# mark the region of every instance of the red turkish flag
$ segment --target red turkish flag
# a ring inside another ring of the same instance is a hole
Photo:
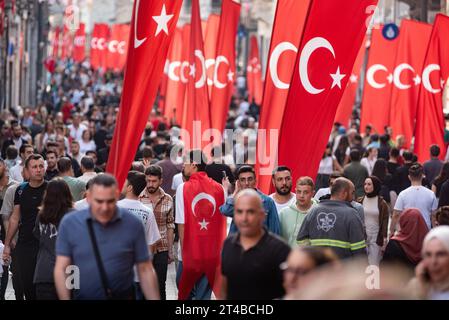
[[[62,60],[67,59],[72,57],[73,51],[73,35],[70,30],[66,25],[64,25],[61,48],[62,48],[61,54],[61,58]]]
[[[60,27],[55,27],[53,31],[52,50],[52,57],[56,59],[59,58],[59,54],[60,42],[61,31]]]
[[[109,26],[106,24],[95,24],[92,32],[91,45],[90,58],[91,62],[91,66],[95,69],[103,68],[104,71],[107,67],[106,62],[106,57],[108,45],[109,33]]]
[[[346,88],[342,98],[338,107],[334,122],[338,122],[345,126],[345,127],[349,127],[351,117],[354,107],[357,92],[360,76],[360,74],[366,51],[366,36],[363,41],[360,49]]]
[[[199,4],[199,0],[192,0],[191,27],[190,42],[189,65],[189,80],[187,88],[187,115],[184,128],[190,135],[190,141],[184,141],[188,144],[185,148],[189,149],[197,149],[202,147],[201,139],[203,132],[210,128],[210,115],[207,79],[202,31]],[[200,127],[193,123],[199,121]]]
[[[73,46],[74,44],[73,54],[73,58],[75,62],[83,62],[85,58],[85,49],[86,39],[85,28],[85,24],[81,23],[75,34],[74,39]]]
[[[414,151],[421,163],[430,159],[429,149],[431,145],[436,144],[441,148],[440,160],[445,158],[446,150],[444,140],[444,134],[445,124],[443,112],[443,101],[442,90],[447,82],[449,75],[449,64],[445,63],[449,55],[449,38],[446,33],[449,29],[449,16],[438,14],[436,18],[428,47],[423,69],[422,78],[418,101],[416,122]]]
[[[219,31],[217,42],[217,46],[215,66],[214,77],[214,84],[212,89],[211,108],[211,120],[212,128],[216,129],[221,133],[223,132],[227,118],[229,107],[233,92],[236,68],[235,64],[236,56],[236,49],[235,47],[237,31],[240,15],[241,5],[231,0],[223,0]]]
[[[374,131],[380,134],[384,133],[384,127],[390,123],[390,103],[393,79],[393,73],[395,66],[395,61],[398,43],[401,35],[394,40],[388,40],[383,37],[382,32],[383,26],[372,29],[371,46],[369,53],[369,57],[366,72],[366,76],[362,101],[361,112],[361,130],[365,129],[366,125],[372,125]]]
[[[107,166],[107,172],[111,173],[116,177],[121,188],[125,180],[139,144],[156,96],[160,79],[162,75],[171,39],[174,33],[182,4],[181,0],[166,1],[160,0],[152,1],[135,1],[132,19],[128,54],[124,80],[122,98]]]
[[[263,99],[260,116],[259,129],[265,130],[265,134],[259,135],[257,143],[257,155],[256,171],[258,174],[258,186],[261,191],[265,193],[269,193],[271,184],[271,174],[277,163],[272,158],[277,155],[278,149],[278,135],[282,120],[287,99],[288,92],[293,74],[296,59],[308,12],[311,0],[304,1],[292,0],[278,0],[275,18],[273,26],[272,37],[268,60]],[[295,21],[294,25],[290,21]]]
[[[419,90],[423,68],[423,63],[426,53],[432,30],[431,25],[411,20],[403,20],[401,26],[401,36],[398,44],[395,68],[393,75],[393,83],[390,106],[390,125],[393,131],[393,139],[400,135],[405,135],[405,148],[410,148],[414,131],[415,120],[416,116],[416,108],[418,100]]]
[[[215,14],[209,15],[206,27],[205,39],[204,46],[206,62],[205,61],[207,72],[207,79],[209,99],[211,99],[213,84],[214,74],[215,58],[217,47],[217,41],[219,29],[220,20],[220,16]]]
[[[187,299],[195,283],[204,273],[207,277],[208,281],[216,296],[220,295],[221,277],[220,267],[221,263],[221,251],[224,240],[226,236],[226,220],[219,211],[219,207],[224,204],[224,190],[222,186],[210,178],[203,171],[192,175],[183,187],[185,224],[184,227],[184,238],[182,246],[183,268],[179,285],[178,299],[183,300]]]
[[[367,29],[367,21],[371,12],[368,8],[377,4],[377,0],[362,0],[326,1],[314,0],[311,5],[301,43],[299,56],[296,63],[282,123],[279,142],[279,163],[291,168],[294,181],[303,176],[315,177],[331,131],[337,108],[344,92]]]
[[[0,38],[3,34],[5,25],[5,2],[4,0],[0,0]]]
[[[111,30],[111,34],[109,40],[107,48],[107,68],[108,68],[116,72],[120,72],[124,69],[126,62],[126,53],[128,49],[128,45],[130,29],[130,26],[126,24],[118,24],[112,26]]]
[[[179,117],[181,126],[184,127],[187,120],[187,110],[188,112],[187,103],[187,87],[189,72],[189,66],[190,44],[190,38],[191,28],[190,24],[186,24],[183,28],[183,37],[182,60],[180,70],[180,80],[183,84],[182,88],[179,93],[179,102],[180,100],[179,110],[176,111],[177,118]]]
[[[249,102],[252,103],[253,101],[260,106],[262,102],[263,89],[262,72],[262,67],[260,59],[258,43],[256,36],[251,36],[250,43],[250,51],[248,64],[247,71],[248,87],[249,95]]]

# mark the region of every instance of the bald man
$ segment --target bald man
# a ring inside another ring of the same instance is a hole
[[[222,298],[230,300],[243,300],[247,299],[264,300],[270,300],[281,297],[285,294],[282,284],[282,272],[279,267],[287,258],[290,251],[290,246],[277,236],[269,232],[263,223],[266,217],[262,201],[258,193],[252,189],[245,189],[236,195],[234,206],[234,221],[238,231],[226,239],[222,252],[222,271],[223,275],[222,290]]]
[[[331,196],[330,200],[324,200],[318,205],[311,209],[301,227],[297,239],[299,245],[308,245],[322,247],[329,247],[341,258],[349,258],[358,255],[366,255],[365,231],[361,219],[357,216],[357,212],[351,204],[351,202],[354,198],[355,190],[354,184],[349,180],[345,178],[337,178],[331,188]]]

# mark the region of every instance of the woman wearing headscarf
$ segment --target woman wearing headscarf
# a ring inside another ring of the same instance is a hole
[[[365,196],[358,199],[358,202],[363,205],[364,211],[364,216],[367,241],[366,239],[368,254],[368,260],[370,265],[379,265],[381,258],[382,249],[387,242],[389,212],[388,205],[384,199],[379,194],[381,190],[382,183],[376,176],[370,176],[365,181],[364,186]]]
[[[415,273],[416,277],[411,281],[410,286],[413,292],[418,299],[443,300],[449,300],[449,226],[440,226],[430,231],[424,239],[422,251],[422,260],[416,268]]]
[[[424,219],[418,209],[411,208],[404,211],[399,218],[400,231],[390,239],[386,248],[383,258],[383,262],[394,263],[400,263],[404,266],[413,270],[421,260],[421,253],[423,241],[428,232],[428,228]]]

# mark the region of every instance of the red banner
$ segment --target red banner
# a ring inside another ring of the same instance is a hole
[[[326,1],[314,0],[311,5],[301,43],[300,53],[296,63],[282,123],[279,142],[279,163],[291,168],[294,181],[303,176],[316,177],[319,165],[329,137],[337,109],[347,84],[367,29],[367,23],[372,12],[368,9],[372,6],[377,4],[377,0],[362,0]]]
[[[197,142],[201,142],[201,139],[202,133],[210,128],[210,117],[209,100],[207,88],[207,78],[205,62],[204,49],[199,4],[199,0],[192,0],[191,26],[190,43],[189,63],[190,67],[187,89],[187,114],[186,121],[183,127],[190,135],[190,146],[187,146],[187,149],[196,149],[201,148],[201,143],[198,146]],[[194,122],[200,121],[200,130],[194,129]]]
[[[107,165],[107,172],[111,173],[116,177],[121,188],[125,180],[139,144],[156,96],[159,82],[154,79],[161,79],[171,39],[175,32],[176,25],[182,4],[182,0],[164,1],[160,0],[142,1],[134,1],[133,17],[131,25],[130,44],[127,57],[127,61],[121,103],[109,158]]]
[[[2,36],[4,31],[5,25],[5,0],[0,0],[0,37]]]
[[[256,36],[251,36],[250,43],[250,51],[248,65],[247,70],[247,74],[249,97],[249,102],[252,103],[253,101],[260,106],[262,102],[263,89],[262,74],[262,69],[257,38]]]
[[[361,111],[361,121],[360,130],[363,131],[368,124],[372,125],[374,131],[380,134],[384,134],[384,127],[390,123],[390,111],[389,109],[392,89],[393,77],[393,73],[398,43],[401,36],[391,41],[383,37],[382,32],[383,26],[372,29],[371,46],[369,53],[369,58],[366,71],[366,76]]]
[[[124,69],[126,61],[126,53],[128,49],[129,36],[130,30],[130,26],[126,24],[120,24],[116,25],[113,25],[111,29],[111,33],[107,47],[107,57],[106,64],[108,68],[116,72],[120,72]]]
[[[187,116],[187,98],[186,100],[187,91],[186,93],[187,88],[189,69],[189,59],[190,39],[191,27],[189,23],[183,27],[183,41],[182,56],[182,60],[180,70],[180,80],[183,84],[182,88],[179,93],[180,94],[179,99],[180,99],[179,112],[177,110],[176,114],[179,115],[181,125],[185,125]]]
[[[219,31],[217,41],[217,47],[215,63],[215,67],[212,92],[211,105],[211,120],[212,128],[217,129],[220,133],[223,132],[227,118],[230,103],[234,87],[235,76],[236,68],[235,64],[236,56],[236,38],[238,25],[240,17],[240,13],[241,5],[231,0],[223,0]]]
[[[75,34],[74,39],[73,46],[74,44],[73,54],[73,58],[75,62],[83,62],[85,58],[86,43],[85,24],[81,23]]]
[[[90,58],[91,62],[91,66],[95,69],[103,68],[104,71],[107,67],[106,60],[107,53],[109,34],[109,26],[106,24],[95,24],[92,32],[91,45]]]
[[[205,63],[207,71],[207,79],[209,99],[211,99],[214,78],[215,64],[215,58],[217,47],[217,41],[219,29],[220,20],[220,16],[215,14],[211,14],[208,19],[206,27],[205,41],[204,43],[205,57],[206,61]]]
[[[61,34],[61,30],[59,27],[55,27],[53,31],[52,50],[52,57],[56,59],[60,58],[59,57],[60,39]]]
[[[441,14],[437,14],[436,18],[428,47],[423,70],[418,102],[415,135],[415,142],[414,151],[421,163],[430,159],[430,146],[436,144],[440,146],[441,150],[440,159],[444,159],[446,152],[444,141],[444,136],[445,122],[443,112],[443,102],[442,89],[444,88],[449,76],[449,65],[446,61],[449,56],[449,38],[446,33],[449,29],[449,17]]]
[[[62,60],[67,59],[72,57],[73,53],[73,45],[74,47],[73,40],[73,35],[69,28],[68,29],[66,25],[64,25],[62,40],[61,51],[61,58]]]
[[[261,110],[259,128],[261,130],[266,130],[265,135],[259,135],[257,149],[257,155],[256,171],[258,174],[258,186],[261,191],[269,194],[271,182],[271,173],[277,164],[272,158],[277,155],[278,145],[278,135],[282,120],[296,60],[298,54],[298,50],[303,32],[306,19],[311,0],[304,1],[292,0],[279,0],[278,2],[273,26],[272,37],[268,60],[263,99]],[[296,21],[292,25],[290,21]]]
[[[354,108],[358,86],[359,84],[360,74],[363,62],[365,57],[366,51],[366,36],[360,49],[346,88],[342,98],[338,107],[334,122],[338,122],[347,128],[349,128],[351,116]]]
[[[432,30],[431,25],[411,20],[403,20],[401,26],[401,36],[398,45],[394,72],[393,73],[393,86],[391,95],[390,112],[390,125],[393,130],[393,138],[399,135],[405,136],[405,148],[410,148],[414,131],[415,120],[416,116],[416,109],[423,68],[423,63],[430,38]]]

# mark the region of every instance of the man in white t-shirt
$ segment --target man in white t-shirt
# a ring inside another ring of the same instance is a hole
[[[179,173],[173,176],[172,185],[171,184],[171,189],[176,192],[177,189],[180,184],[184,183],[182,172]]]
[[[419,210],[430,230],[435,223],[435,213],[438,207],[438,202],[434,193],[422,185],[423,173],[423,167],[419,164],[413,164],[409,170],[409,178],[411,182],[411,186],[400,193],[397,199],[394,209],[390,230],[390,236],[394,235],[394,232],[401,213],[405,210],[411,208],[415,208]]]
[[[152,209],[142,204],[138,199],[139,196],[146,186],[146,178],[145,174],[135,171],[130,171],[128,174],[127,179],[123,188],[122,193],[126,198],[117,202],[118,207],[126,209],[131,213],[135,215],[141,219],[144,225],[147,242],[150,252],[154,253],[155,249],[155,245],[161,238],[157,224]],[[135,272],[136,292],[136,300],[143,300],[143,295],[138,282],[137,272]]]
[[[291,169],[285,166],[279,166],[273,171],[272,178],[272,183],[275,188],[276,192],[268,196],[275,202],[278,215],[282,209],[289,206],[296,201],[295,193],[291,193],[292,186],[292,182]]]

